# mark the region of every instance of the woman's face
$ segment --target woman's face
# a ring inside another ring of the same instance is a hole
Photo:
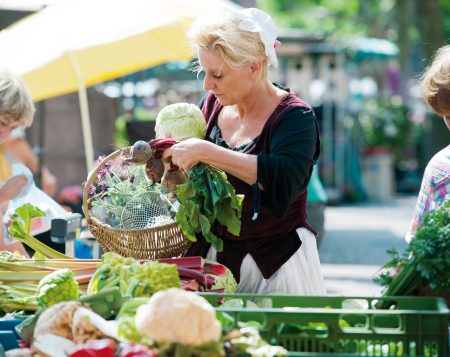
[[[224,106],[235,104],[247,96],[251,90],[252,80],[250,65],[237,69],[233,69],[226,65],[222,58],[213,50],[202,49],[199,53],[199,61],[200,65],[204,71],[205,75],[203,86],[205,90],[210,91],[216,96],[220,104]]]
[[[2,142],[9,138],[10,135],[12,130],[13,130],[19,126],[17,122],[10,116],[4,115],[0,115],[0,142]]]

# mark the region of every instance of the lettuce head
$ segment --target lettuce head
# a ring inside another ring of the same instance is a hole
[[[155,128],[156,134],[156,138],[169,138],[179,141],[193,137],[202,139],[205,137],[206,129],[206,120],[201,110],[196,105],[188,103],[175,103],[164,107],[157,115]]]

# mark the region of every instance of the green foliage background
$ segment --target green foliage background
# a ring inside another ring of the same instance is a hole
[[[438,17],[442,18],[425,19],[431,23],[440,21],[448,40],[450,36],[450,2],[446,0],[326,0],[256,0],[257,6],[271,14],[275,18],[278,25],[282,27],[298,27],[310,30],[321,31],[330,36],[337,37],[348,35],[360,35],[382,37],[395,41],[400,37],[398,32],[400,24],[399,18],[404,17],[404,9],[411,11],[411,16],[408,16],[408,37],[413,40],[420,41],[421,34],[417,32],[416,24],[421,20],[420,6],[437,7]]]

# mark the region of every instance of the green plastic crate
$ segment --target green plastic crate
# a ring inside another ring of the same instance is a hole
[[[380,298],[325,296],[316,297],[306,296],[226,294],[203,293],[201,295],[220,310],[228,320],[224,328],[228,330],[237,326],[239,322],[256,321],[260,327],[260,333],[265,340],[271,343],[283,346],[295,356],[324,356],[331,354],[370,356],[415,356],[440,357],[449,355],[449,310],[442,298],[416,297],[402,297]],[[219,307],[223,299],[238,299],[238,306],[225,308]],[[389,310],[376,309],[377,303],[382,300],[388,301],[391,306]]]

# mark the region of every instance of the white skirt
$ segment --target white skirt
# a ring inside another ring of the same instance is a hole
[[[269,279],[265,279],[259,269],[251,255],[247,254],[244,258],[240,270],[240,281],[235,292],[242,293],[270,294],[270,293],[298,295],[314,295],[314,296],[327,295],[321,270],[315,235],[306,228],[298,228],[297,232],[302,242],[301,246],[288,261],[283,264]],[[207,255],[207,259],[216,260],[217,251],[211,247]]]

